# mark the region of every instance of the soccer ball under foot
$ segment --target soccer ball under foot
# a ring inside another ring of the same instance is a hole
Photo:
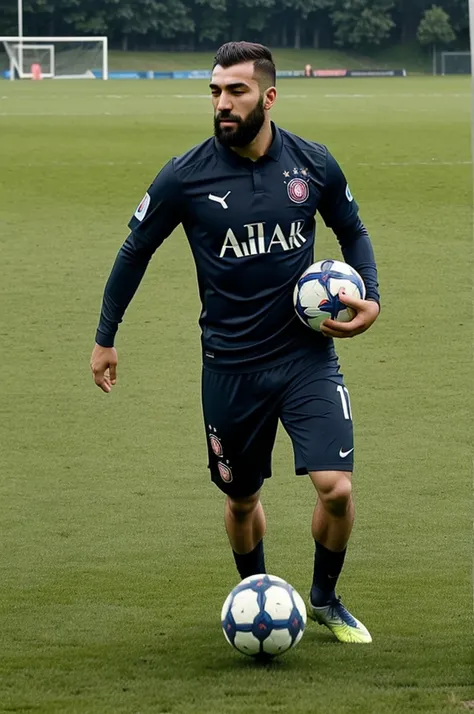
[[[305,603],[297,591],[283,579],[272,575],[260,574],[245,578],[231,591],[224,603],[221,614],[221,621],[224,634],[228,642],[240,652],[253,657],[274,657],[283,653],[296,645],[302,639],[307,617]]]

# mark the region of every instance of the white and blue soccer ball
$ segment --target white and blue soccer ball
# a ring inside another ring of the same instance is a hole
[[[245,578],[231,591],[224,603],[221,614],[221,621],[224,634],[228,642],[240,652],[250,656],[277,656],[295,646],[302,638],[307,618],[305,603],[297,591],[283,579],[272,575],[260,574]]]
[[[348,295],[365,300],[366,291],[364,283],[358,272],[349,265],[341,261],[333,260],[323,260],[313,264],[301,275],[294,289],[294,304],[297,315],[305,325],[315,330],[320,330],[321,323],[329,318],[348,323],[355,315],[355,311],[340,300],[338,294],[342,287]]]

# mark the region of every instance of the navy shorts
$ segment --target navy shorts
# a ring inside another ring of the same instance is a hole
[[[214,372],[204,368],[202,379],[202,401],[208,448],[211,477],[215,484],[228,495],[235,498],[250,496],[261,488],[265,479],[271,477],[271,458],[279,420],[292,441],[296,474],[306,474],[311,471],[332,470],[353,472],[353,428],[349,394],[337,364],[316,365],[305,357],[272,368],[248,374],[233,374]]]

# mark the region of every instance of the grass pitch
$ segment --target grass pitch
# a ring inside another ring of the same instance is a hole
[[[0,84],[0,221],[2,246],[1,313],[0,525],[2,536],[0,618],[0,711],[46,714],[140,714],[326,713],[463,712],[474,699],[472,648],[471,297],[471,182],[468,79],[410,79],[398,80],[282,81],[274,119],[288,129],[327,144],[344,168],[375,244],[383,304],[380,319],[368,333],[338,346],[356,421],[356,524],[339,590],[348,606],[369,628],[375,641],[371,647],[341,646],[326,631],[310,623],[299,648],[264,668],[232,651],[219,629],[221,603],[237,579],[223,527],[222,497],[208,479],[199,398],[200,373],[197,294],[193,263],[180,229],[158,251],[118,333],[119,379],[113,394],[105,396],[93,385],[88,366],[104,283],[127,230],[127,221],[162,163],[208,136],[212,117],[205,82],[48,82]],[[295,478],[289,441],[280,431],[274,461],[274,478],[265,486],[263,499],[268,518],[267,561],[269,571],[290,581],[305,597],[310,584],[313,550],[309,529],[314,495],[306,478]],[[320,226],[315,257],[339,257],[336,239]]]
[[[350,69],[371,68],[404,68],[410,71],[432,73],[432,60],[430,55],[416,43],[414,46],[406,45],[375,51],[368,57],[352,52],[340,50],[319,50],[308,48],[297,50],[293,49],[273,48],[272,51],[277,67],[282,70],[301,70],[308,62],[315,68],[346,68]],[[156,52],[152,51],[128,52],[109,50],[109,70],[153,70],[160,71],[175,70],[204,69],[211,68],[215,52]]]

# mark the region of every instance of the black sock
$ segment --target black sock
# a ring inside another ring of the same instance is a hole
[[[252,551],[246,554],[239,554],[233,551],[233,554],[237,569],[242,579],[254,575],[266,572],[265,567],[263,540],[262,538]]]
[[[315,605],[323,605],[335,596],[335,587],[343,566],[346,550],[338,552],[332,551],[328,549],[320,543],[315,540],[315,551],[313,581],[311,591],[311,602]]]

